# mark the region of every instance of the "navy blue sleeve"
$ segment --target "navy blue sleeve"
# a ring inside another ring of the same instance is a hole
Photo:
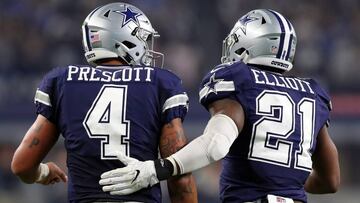
[[[316,112],[317,111],[321,116],[319,117],[322,118],[320,122],[322,123],[322,127],[325,123],[328,127],[330,123],[330,111],[332,110],[332,106],[331,99],[328,93],[322,88],[320,86],[316,81],[312,79],[308,79],[316,95],[318,103]]]
[[[208,110],[208,105],[217,100],[223,99],[225,98],[236,99],[236,90],[232,72],[232,67],[225,64],[221,64],[209,72],[203,79],[200,86],[199,95],[199,99],[201,104]]]
[[[162,116],[162,123],[165,124],[176,118],[181,118],[181,120],[184,120],[187,113],[189,104],[189,100],[187,95],[183,88],[181,79],[174,74],[166,70],[161,69],[163,70],[158,72],[158,76],[160,89],[160,100]]]
[[[57,106],[57,98],[59,91],[58,82],[60,73],[65,70],[60,68],[56,68],[46,74],[42,80],[36,91],[35,95],[34,100],[36,107],[36,113],[41,115],[45,117],[50,121],[55,124],[57,120],[56,118]]]

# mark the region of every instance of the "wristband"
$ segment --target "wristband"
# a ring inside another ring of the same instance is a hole
[[[41,182],[48,176],[50,171],[48,165],[43,163],[40,163],[38,170],[39,171],[38,175],[39,174],[36,180],[34,181],[37,183]]]
[[[174,167],[172,163],[167,159],[158,159],[154,161],[154,164],[157,177],[159,181],[167,179],[172,176],[172,175],[174,171]]]
[[[179,172],[178,167],[175,160],[172,156],[165,158],[170,161],[172,163],[173,167],[173,171],[172,176],[174,176],[178,175]]]

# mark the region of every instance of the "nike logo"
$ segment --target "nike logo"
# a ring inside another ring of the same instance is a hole
[[[136,174],[134,178],[131,183],[133,183],[137,178],[140,173],[140,170],[136,170]]]

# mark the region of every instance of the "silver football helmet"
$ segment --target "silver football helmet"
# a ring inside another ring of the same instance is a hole
[[[154,38],[159,36],[152,26],[149,20],[143,12],[134,6],[126,3],[112,3],[97,8],[90,13],[86,18],[82,26],[83,43],[84,47],[86,60],[92,65],[96,65],[97,60],[109,58],[120,58],[130,65],[151,65],[155,66],[155,59],[161,61],[161,67],[163,63],[163,54],[153,50]]]
[[[295,31],[291,23],[279,13],[273,10],[261,9],[257,9],[249,12],[238,20],[228,36],[227,36],[223,42],[223,51],[221,61],[223,63],[234,61],[242,61],[246,63],[268,66],[283,71],[289,71],[293,65],[292,63],[294,58],[296,47],[297,39]]]

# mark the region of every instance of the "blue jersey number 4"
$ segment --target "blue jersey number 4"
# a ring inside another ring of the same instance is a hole
[[[101,159],[117,159],[116,155],[119,151],[129,156],[129,136],[130,121],[126,120],[127,85],[104,85],[99,92],[87,114],[83,122],[83,124],[90,139],[101,139]]]

